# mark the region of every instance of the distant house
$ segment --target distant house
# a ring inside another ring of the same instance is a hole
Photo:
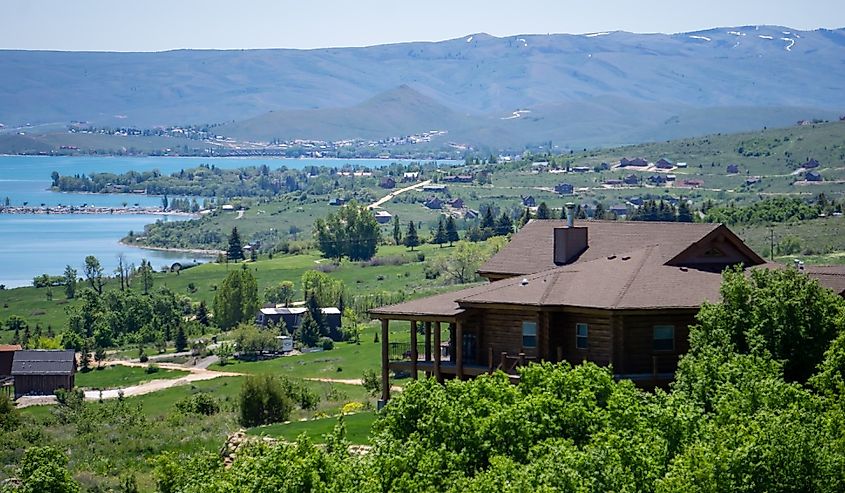
[[[569,195],[574,193],[574,188],[572,184],[566,183],[561,183],[555,186],[555,192],[556,192],[562,195]]]
[[[654,164],[659,169],[672,169],[674,166],[674,164],[664,158],[662,158]]]
[[[605,186],[606,185],[615,186],[621,185],[624,183],[623,180],[617,179],[608,179],[604,181]]]
[[[396,184],[395,178],[388,176],[387,177],[383,177],[380,181],[379,185],[381,188],[390,189],[395,188]]]
[[[429,184],[424,186],[423,186],[422,190],[426,192],[445,192],[448,190],[447,189],[446,185],[438,184]]]
[[[806,181],[818,182],[823,181],[823,178],[821,174],[817,172],[813,171],[808,171],[810,172],[806,172],[804,176]]]
[[[345,199],[341,198],[334,198],[330,200],[328,204],[331,206],[343,206],[345,203]]]
[[[660,185],[665,183],[668,181],[668,177],[661,174],[657,174],[655,175],[651,175],[648,179],[649,183],[655,184],[656,185]]]
[[[678,168],[687,168],[688,166],[689,165],[685,162],[678,162],[674,165]]]
[[[727,174],[735,174],[739,173],[739,168],[737,164],[728,164],[726,170]]]
[[[630,185],[638,185],[639,183],[639,179],[637,175],[633,174],[626,176],[623,180],[624,183]]]
[[[477,210],[471,209],[467,209],[464,215],[466,219],[476,219],[480,217],[480,212]]]
[[[27,395],[53,395],[55,391],[61,388],[69,390],[74,388],[75,383],[76,363],[74,350],[17,350],[14,355],[11,373],[15,381],[15,398]]]
[[[431,197],[424,202],[424,206],[430,209],[441,209],[443,204],[442,200],[437,197]]]
[[[638,206],[642,206],[644,202],[643,198],[636,196],[638,197],[632,197],[628,199],[628,202],[634,205]]]
[[[308,309],[304,307],[266,307],[259,309],[256,318],[256,324],[266,327],[271,324],[280,325],[280,320],[284,320],[286,328],[290,332],[300,327],[304,315]],[[339,328],[341,324],[341,311],[336,307],[320,308],[327,327],[331,332]]]
[[[521,197],[522,203],[523,206],[528,207],[535,207],[536,205],[536,201],[534,197],[529,195],[525,197]]]
[[[700,187],[704,185],[704,181],[699,179],[685,179],[682,181],[682,185],[688,187],[696,188]]]
[[[676,179],[676,175],[671,174],[667,174],[669,175],[666,175],[666,181],[669,182],[674,182]]]
[[[386,224],[390,222],[393,217],[391,213],[385,210],[380,210],[374,213],[376,221],[380,224]]]
[[[475,177],[472,175],[464,175],[453,175],[447,176],[442,179],[443,182],[452,183],[471,183]]]
[[[753,177],[749,177],[745,180],[745,184],[749,186],[760,182],[761,178],[757,176]]]
[[[620,161],[620,167],[644,167],[648,165],[647,159],[640,158],[628,159],[623,157]]]
[[[402,181],[405,182],[409,182],[416,181],[419,177],[419,172],[404,172],[403,174]]]
[[[220,208],[224,211],[234,211],[235,209],[234,205],[229,204],[225,204]]]
[[[628,209],[627,205],[621,204],[616,204],[618,205],[614,205],[610,206],[608,210],[612,213],[618,216],[622,216],[627,215]]]
[[[811,159],[800,166],[806,169],[812,169],[817,168],[820,166],[820,162],[815,159]]]
[[[590,172],[592,168],[585,166],[577,166],[572,168],[572,171],[578,173],[583,173]]]
[[[463,209],[464,207],[464,203],[462,199],[460,198],[456,198],[449,201],[448,200],[448,205],[456,209]]]
[[[23,348],[19,345],[0,345],[0,378],[11,376],[13,358],[16,351],[19,351]]]

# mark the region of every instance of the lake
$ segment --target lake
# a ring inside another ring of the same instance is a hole
[[[178,216],[133,215],[0,215],[0,283],[10,287],[31,285],[33,277],[45,273],[58,276],[68,264],[80,271],[85,255],[96,255],[110,274],[117,265],[117,255],[123,253],[127,260],[138,265],[143,257],[150,260],[156,269],[165,264],[194,260],[190,254],[147,250],[121,245],[118,241],[130,231],[142,232],[144,226],[159,219],[172,221],[187,219]],[[225,169],[266,164],[273,170],[280,167],[301,168],[314,165],[343,167],[346,163],[377,168],[395,162],[410,162],[410,160],[358,159],[292,159],[261,157],[237,158],[168,157],[0,156],[0,202],[7,197],[12,205],[48,206],[84,204],[107,207],[119,207],[123,205],[156,206],[161,204],[161,197],[132,194],[103,194],[59,193],[49,191],[51,172],[56,171],[61,175],[89,174],[95,172],[123,173],[131,170],[146,171],[157,169],[165,175],[208,163]],[[456,161],[437,161],[449,166]]]

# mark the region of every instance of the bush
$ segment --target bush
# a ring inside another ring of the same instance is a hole
[[[145,369],[145,373],[149,374],[153,374],[159,372],[160,368],[155,364],[149,364]]]
[[[329,337],[321,337],[319,341],[319,346],[324,350],[329,351],[327,350],[332,350],[334,347],[334,341]]]
[[[379,376],[374,370],[369,369],[364,371],[362,378],[362,385],[366,391],[367,390],[370,395],[375,396],[380,395],[382,388],[381,384],[381,380]]]
[[[417,261],[420,262],[424,262],[426,258],[425,254],[422,252],[418,252],[417,255]]]
[[[12,431],[19,425],[20,419],[18,411],[9,397],[4,394],[0,394],[0,430],[7,431]]]
[[[251,427],[285,421],[289,419],[293,406],[291,398],[286,394],[276,378],[270,375],[247,377],[244,383],[239,397],[240,409],[239,421],[242,426]]]
[[[193,414],[208,416],[216,414],[220,411],[220,406],[217,400],[207,393],[203,392],[189,396],[176,403],[176,407],[177,411],[184,415]]]

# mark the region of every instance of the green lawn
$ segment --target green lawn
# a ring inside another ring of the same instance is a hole
[[[276,424],[253,428],[247,432],[251,435],[266,436],[283,439],[287,441],[294,441],[303,433],[315,443],[324,443],[326,435],[331,433],[340,418],[333,416],[305,421],[298,421],[282,424]],[[347,415],[342,418],[346,428],[346,437],[351,444],[368,444],[370,431],[377,415],[373,412],[362,412],[357,414]]]
[[[121,365],[106,366],[86,372],[78,372],[75,379],[76,384],[78,388],[99,389],[109,389],[126,387],[152,380],[161,379],[175,379],[190,374],[184,371],[161,369],[154,373],[147,373],[146,368],[125,366]]]

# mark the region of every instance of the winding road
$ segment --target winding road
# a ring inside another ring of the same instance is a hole
[[[431,183],[431,180],[427,180],[422,182],[391,192],[386,195],[368,206],[371,209],[379,207],[383,204],[391,200],[400,194],[416,189],[423,187]]]

